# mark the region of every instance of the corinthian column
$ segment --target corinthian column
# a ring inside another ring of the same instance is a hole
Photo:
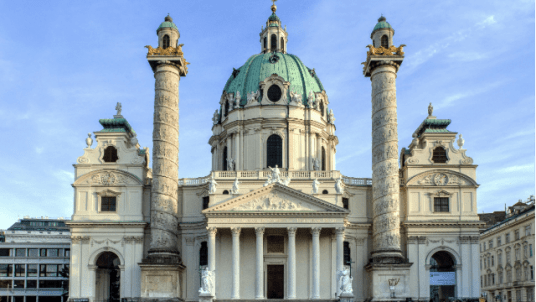
[[[154,122],[153,135],[153,180],[151,194],[151,240],[149,252],[149,258],[165,258],[174,263],[180,263],[180,256],[177,247],[177,230],[178,220],[177,216],[178,202],[178,182],[179,122],[179,96],[178,91],[180,75],[180,70],[174,63],[167,61],[158,61],[154,72],[155,82]]]
[[[398,263],[403,259],[400,247],[399,190],[398,153],[397,117],[396,84],[397,63],[389,61],[379,61],[371,68],[372,94],[372,132],[373,206],[373,249],[372,253],[373,261],[377,263]]]

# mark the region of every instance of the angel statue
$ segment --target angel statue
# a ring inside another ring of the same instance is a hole
[[[334,116],[333,110],[331,109],[330,108],[329,117],[329,122],[332,124],[334,124],[335,119],[336,120]]]
[[[311,158],[313,169],[313,170],[318,171],[320,170],[320,159]]]
[[[336,180],[335,187],[337,194],[344,194],[344,184],[342,179],[342,175],[340,175],[340,177]]]
[[[239,182],[238,178],[235,178],[235,180],[232,187],[231,192],[231,194],[238,194],[239,188],[239,184],[241,184],[241,182]]]
[[[228,160],[227,158],[228,171],[234,171],[234,160],[233,158],[229,158]]]
[[[311,90],[310,93],[308,95],[308,107],[311,108],[316,108],[317,106],[315,99],[315,96],[313,92]]]
[[[216,109],[212,119],[214,125],[216,125],[218,123],[219,119],[219,114],[217,109]]]
[[[213,284],[214,278],[215,276],[213,271],[210,271],[208,267],[206,267],[200,272],[202,273],[201,288],[199,289],[199,293],[202,294],[212,294],[213,292]]]
[[[256,92],[251,92],[247,93],[247,104],[254,104],[257,100],[258,102],[259,93],[258,89]]]
[[[292,91],[290,92],[291,100],[291,104],[294,105],[298,106],[301,105],[302,98],[301,94],[300,94],[296,92]]]
[[[340,294],[352,294],[353,290],[352,285],[353,277],[350,277],[349,268],[348,266],[343,266],[345,267],[341,270],[337,271],[337,275],[338,285],[340,292]]]
[[[273,183],[277,182],[281,183],[280,174],[280,170],[278,169],[278,165],[276,165],[275,168],[268,167],[270,168],[272,172],[271,179],[271,183]]]
[[[312,185],[313,189],[312,190],[312,194],[318,194],[319,184],[321,184],[321,182],[320,182],[315,178],[313,181]]]
[[[209,194],[214,194],[216,191],[217,182],[216,181],[214,178],[214,175],[212,174],[210,179],[208,180],[209,188]]]
[[[240,104],[241,96],[239,91],[237,91],[235,95],[235,103],[234,107],[235,109],[239,108]]]

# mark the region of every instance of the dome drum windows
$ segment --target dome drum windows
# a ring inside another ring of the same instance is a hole
[[[287,96],[290,83],[283,78],[276,74],[273,74],[267,78],[263,81],[259,83],[259,88],[261,101],[261,105],[275,105],[273,104],[282,105],[288,105],[288,100]]]
[[[276,165],[280,168],[283,167],[283,141],[280,136],[276,134],[272,134],[272,135],[268,137],[266,144],[266,167],[275,167]]]
[[[269,100],[275,103],[281,99],[282,93],[281,88],[277,85],[273,85],[269,87],[267,95]]]

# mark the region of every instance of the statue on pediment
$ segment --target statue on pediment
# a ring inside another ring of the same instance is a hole
[[[344,194],[344,184],[342,179],[342,175],[336,180],[335,185],[335,187],[337,194]]]
[[[320,184],[322,183],[320,182],[315,178],[313,181],[312,186],[313,187],[312,194],[318,194],[319,187],[319,183]]]
[[[269,167],[272,172],[271,177],[271,183],[279,182],[279,183],[281,182],[280,175],[280,170],[278,169],[278,165],[276,165],[275,168],[273,168]]]
[[[236,177],[231,190],[231,194],[238,194],[239,188],[239,184],[242,182],[239,182],[238,177]]]
[[[214,178],[214,175],[212,174],[210,179],[208,180],[209,188],[208,190],[209,194],[214,194],[216,191],[217,182],[216,181]]]

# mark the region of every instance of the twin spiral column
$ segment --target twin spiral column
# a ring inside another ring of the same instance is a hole
[[[372,179],[373,197],[373,249],[372,253],[373,261],[377,263],[399,263],[403,258],[400,246],[399,190],[398,147],[397,120],[396,81],[397,66],[388,61],[380,61],[373,68],[370,75],[372,84],[372,163],[373,175]]]
[[[168,259],[172,262],[180,262],[179,252],[177,248],[177,230],[178,220],[177,216],[178,204],[178,178],[179,130],[179,90],[180,70],[175,64],[168,61],[159,61],[154,74],[155,82],[154,122],[153,139],[153,180],[151,194],[151,242],[149,252],[149,258],[155,257]]]

